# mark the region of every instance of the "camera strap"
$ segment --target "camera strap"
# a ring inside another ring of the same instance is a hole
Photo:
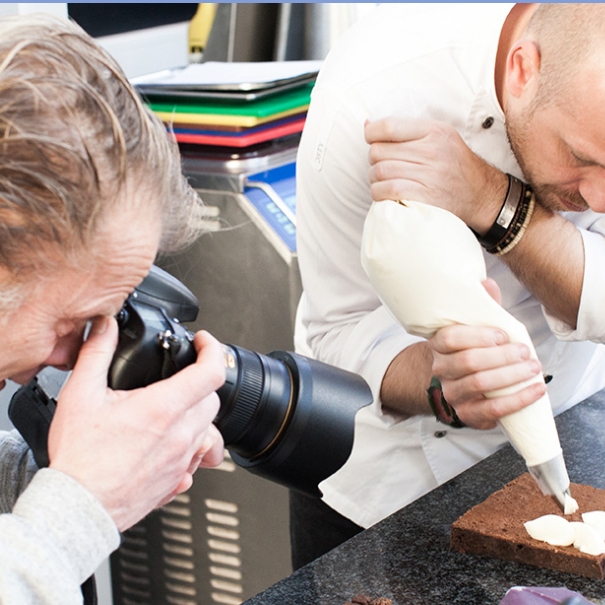
[[[8,414],[11,421],[31,449],[38,467],[43,468],[49,466],[48,447],[48,434],[50,426],[56,407],[56,401],[48,396],[38,384],[37,378],[33,378],[28,384],[21,387],[13,396],[9,405]],[[81,586],[84,605],[97,605],[98,601],[94,576],[90,576]]]

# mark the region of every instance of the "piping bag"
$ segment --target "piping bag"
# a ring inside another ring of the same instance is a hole
[[[481,284],[486,278],[486,268],[481,247],[473,233],[462,220],[449,211],[423,203],[408,200],[399,202],[388,201],[374,202],[366,218],[363,234],[361,259],[363,267],[380,298],[396,319],[410,333],[429,339],[438,329],[454,324],[496,327],[507,333],[511,342],[523,343],[529,347],[532,358],[537,359],[535,349],[525,326],[494,301]],[[566,514],[574,513],[578,506],[570,493],[570,484],[548,395],[546,394],[534,403],[499,420],[500,425],[511,444],[524,459],[530,472],[544,494],[554,496]],[[539,375],[516,385],[483,394],[488,398],[512,394],[535,382],[543,381],[543,376]]]

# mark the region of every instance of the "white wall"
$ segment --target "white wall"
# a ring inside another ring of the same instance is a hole
[[[96,38],[98,42],[116,59],[126,74],[130,78],[162,70],[186,65],[188,60],[187,46],[189,22],[184,22]]]
[[[67,3],[0,3],[0,15],[15,14],[29,14],[39,12],[51,13],[60,16],[67,17]]]
[[[184,22],[108,36],[99,37],[98,41],[120,64],[129,78],[187,64],[187,52],[188,22]],[[68,18],[67,3],[0,3],[0,15],[15,14],[29,14],[37,12],[45,12]]]

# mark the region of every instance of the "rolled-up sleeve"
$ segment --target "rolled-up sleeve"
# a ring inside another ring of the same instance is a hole
[[[569,341],[582,341],[589,340],[595,342],[605,343],[605,216],[590,211],[580,214],[570,214],[566,217],[577,225],[581,234],[584,248],[584,271],[582,292],[577,324],[575,329],[544,310],[545,316],[552,331],[558,339]]]

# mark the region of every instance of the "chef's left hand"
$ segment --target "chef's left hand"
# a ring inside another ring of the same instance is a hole
[[[433,120],[401,117],[387,117],[372,122],[366,121],[364,128],[365,141],[369,144],[370,179],[372,199],[376,201],[391,200],[415,200],[440,207],[454,213],[478,233],[483,234],[491,227],[499,211],[505,196],[508,182],[506,175],[484,161],[470,149],[452,125]]]

